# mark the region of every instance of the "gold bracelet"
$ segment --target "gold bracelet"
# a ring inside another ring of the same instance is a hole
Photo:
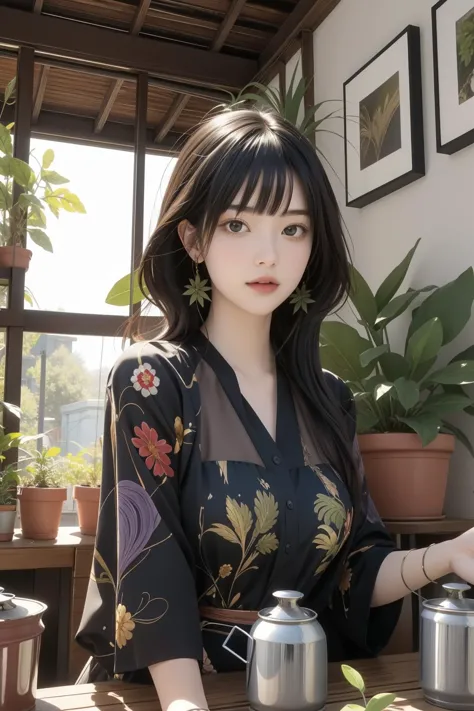
[[[405,579],[404,572],[404,567],[405,561],[410,553],[416,549],[410,549],[405,555],[402,560],[400,571],[402,581],[405,586],[409,592],[415,594],[415,591],[410,588],[407,583]]]
[[[425,565],[425,558],[429,549],[436,544],[432,543],[425,550],[422,559],[422,570],[424,575],[430,583],[435,583],[436,581],[429,577],[426,572]]]

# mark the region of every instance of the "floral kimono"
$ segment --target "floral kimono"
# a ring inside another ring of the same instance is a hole
[[[398,620],[401,602],[371,609],[371,599],[380,564],[396,548],[372,506],[365,489],[362,470],[363,511],[355,520],[351,498],[342,480],[318,452],[304,406],[281,371],[277,377],[277,423],[275,440],[241,393],[234,370],[201,333],[181,348],[160,341],[136,343],[123,354],[110,374],[107,392],[100,512],[92,572],[77,641],[91,653],[96,678],[117,675],[129,680],[149,680],[148,665],[176,658],[195,658],[205,671],[238,669],[244,666],[221,646],[232,625],[218,624],[202,616],[202,607],[231,610],[258,610],[277,603],[271,593],[285,588],[304,593],[303,605],[316,611],[327,635],[329,660],[375,655],[386,645]],[[355,440],[353,404],[345,384],[327,373],[328,383],[346,413]],[[246,637],[234,635],[236,652],[245,653]]]

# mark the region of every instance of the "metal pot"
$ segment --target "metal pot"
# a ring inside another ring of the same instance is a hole
[[[465,598],[463,594],[470,589],[469,585],[462,583],[447,583],[443,585],[449,597],[443,599],[424,600],[421,616],[421,683],[425,698],[434,705],[459,711],[474,711],[474,600]]]
[[[40,640],[44,627],[42,616],[47,608],[45,604],[30,599],[18,598],[0,588],[0,711],[29,711],[35,707],[40,644]]]
[[[257,711],[319,711],[325,706],[327,698],[327,643],[324,631],[317,619],[316,612],[298,606],[298,600],[304,597],[302,593],[294,591],[279,591],[272,594],[278,599],[278,605],[273,608],[267,608],[259,612],[259,618],[251,628],[250,634],[238,627],[233,627],[222,646],[247,664],[247,692],[250,708]],[[237,629],[249,637],[247,648],[247,661],[227,646],[229,639]]]

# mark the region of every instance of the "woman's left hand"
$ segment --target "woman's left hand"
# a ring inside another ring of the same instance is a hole
[[[460,535],[451,541],[449,548],[450,568],[452,572],[468,583],[474,585],[474,528],[471,529]]]

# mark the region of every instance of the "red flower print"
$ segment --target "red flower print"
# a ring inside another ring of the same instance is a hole
[[[136,369],[133,372],[131,379],[134,389],[141,392],[142,396],[146,397],[157,394],[158,390],[157,389],[160,383],[160,379],[156,375],[156,371],[152,368],[150,364],[146,363],[141,365]]]
[[[170,465],[170,459],[167,454],[172,451],[172,447],[163,439],[159,440],[157,431],[146,423],[142,422],[141,428],[137,426],[134,427],[134,431],[137,436],[132,438],[132,442],[138,450],[139,455],[145,458],[145,463],[148,469],[153,471],[153,476],[163,476],[174,477],[174,472]]]

